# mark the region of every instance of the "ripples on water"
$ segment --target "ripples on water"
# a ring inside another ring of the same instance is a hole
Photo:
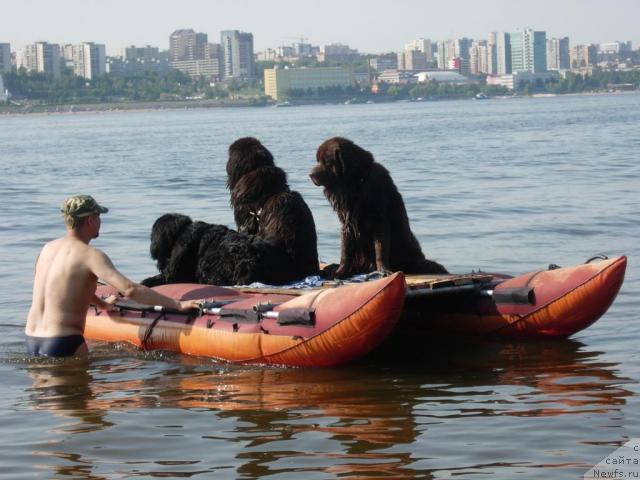
[[[467,102],[119,113],[0,118],[0,191],[4,206],[0,211],[0,332],[0,375],[5,383],[0,398],[0,472],[8,478],[128,478],[132,477],[301,478],[576,478],[638,432],[638,291],[639,181],[637,124],[640,119],[640,95],[622,95]],[[95,345],[89,363],[34,360],[23,355],[22,330],[30,298],[33,262],[42,243],[63,231],[57,208],[64,196],[88,191],[111,208],[95,245],[107,251],[124,273],[136,279],[154,273],[147,246],[150,224],[163,212],[178,211],[203,220],[233,225],[224,173],[226,148],[236,137],[256,135],[272,150],[278,164],[287,170],[291,186],[303,194],[314,212],[322,260],[336,260],[339,248],[338,223],[322,194],[307,178],[317,145],[331,135],[346,135],[370,150],[391,172],[406,201],[413,229],[428,254],[455,271],[478,269],[516,273],[546,267],[548,263],[576,264],[597,253],[630,255],[626,281],[612,309],[596,324],[567,341],[523,343],[414,339],[403,351],[384,350],[366,361],[348,368],[315,370],[235,367],[166,353],[143,353],[124,346]]]

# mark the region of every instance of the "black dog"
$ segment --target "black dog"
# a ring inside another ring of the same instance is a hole
[[[197,283],[221,285],[248,284],[257,281],[273,284],[285,283],[287,279],[283,277],[279,266],[286,261],[286,257],[280,249],[256,237],[239,233],[224,226],[193,221],[187,216],[179,214],[165,214],[157,219],[152,227],[150,252],[152,257],[156,261],[160,274],[146,279],[140,282],[148,287],[170,283]]]
[[[231,193],[231,203],[238,232],[255,236],[282,250],[285,254],[286,260],[279,267],[283,277],[291,281],[318,273],[319,267],[318,262],[316,229],[312,214],[301,195],[288,187],[285,171],[275,166],[272,154],[256,138],[245,137],[237,140],[230,145],[227,166],[227,185]]]
[[[380,164],[375,162],[372,154],[345,138],[334,137],[321,144],[317,152],[317,165],[311,170],[310,177],[315,185],[324,187],[324,194],[338,215],[342,225],[340,265],[334,273],[335,277],[347,277],[354,274],[375,271],[403,271],[407,273],[448,273],[444,267],[436,262],[426,259],[417,240],[411,231],[408,217],[403,200],[387,170]]]

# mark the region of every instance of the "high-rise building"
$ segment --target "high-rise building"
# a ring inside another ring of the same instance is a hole
[[[547,70],[566,70],[570,68],[570,62],[569,39],[567,36],[562,38],[553,38],[547,40]]]
[[[418,50],[423,53],[427,62],[431,62],[433,59],[433,54],[432,43],[430,39],[419,38],[405,45],[404,51]]]
[[[18,69],[23,68],[29,72],[33,72],[37,71],[36,51],[35,44],[29,44],[20,49],[17,53],[17,65]]]
[[[54,78],[59,78],[61,73],[60,64],[60,49],[58,44],[50,44],[46,42],[35,42],[37,43],[25,46],[20,53],[19,67],[22,67],[29,71],[44,73],[50,75]]]
[[[0,43],[0,74],[10,72],[12,69],[10,43]]]
[[[171,63],[171,67],[181,71],[192,77],[205,77],[214,80],[219,80],[222,76],[222,71],[220,63],[220,58],[204,58],[206,59],[186,60]]]
[[[426,57],[424,53],[418,50],[406,50],[403,52],[398,53],[398,69],[402,71],[418,71],[427,69],[427,62]]]
[[[511,50],[510,34],[505,32],[497,35],[496,50],[497,48],[497,75],[507,75],[512,73]]]
[[[599,51],[598,53],[607,55],[608,54],[612,54],[617,55],[624,52],[632,52],[632,42],[630,41],[624,42],[617,41],[613,42],[600,43],[599,47]]]
[[[437,46],[437,65],[439,69],[444,70],[448,68],[449,62],[451,59],[456,57],[456,40],[449,40],[447,41],[438,41]],[[458,48],[459,51],[459,45]]]
[[[457,39],[437,42],[437,65],[439,69],[448,69],[451,59],[456,58],[462,58],[469,61],[470,50],[473,40],[469,38],[464,37]]]
[[[466,77],[470,74],[470,64],[469,60],[459,57],[455,57],[451,59],[450,58],[447,70],[451,71],[455,71],[462,75]]]
[[[223,76],[222,65],[222,51],[220,44],[212,43],[208,43],[208,35],[204,33],[197,33],[192,29],[175,30],[170,37],[170,66],[183,72],[193,77],[207,77],[213,80],[218,80]]]
[[[398,58],[397,54],[393,53],[388,53],[386,54],[381,54],[374,57],[369,60],[370,67],[380,73],[386,70],[395,70],[399,68],[398,62]]]
[[[298,42],[293,43],[294,54],[298,57],[308,57],[313,55],[313,45],[308,43]]]
[[[67,62],[69,61],[73,62],[73,49],[74,45],[70,44],[66,44],[62,46],[61,47],[61,55],[63,59],[63,61]]]
[[[121,49],[120,56],[124,61],[137,61],[150,62],[156,59],[160,56],[158,47],[153,47],[149,45],[142,47],[138,47],[131,45],[132,46],[125,47]]]
[[[276,48],[276,51],[277,57],[286,59],[293,58],[295,55],[295,51],[293,47],[294,46],[280,46]]]
[[[464,37],[454,40],[454,57],[457,57],[468,60],[470,55],[470,49],[474,40]]]
[[[106,62],[105,45],[91,42],[86,42],[72,46],[73,66],[75,75],[91,80],[106,73]]]
[[[488,37],[487,46],[487,74],[492,75],[496,75],[498,72],[498,59],[497,55],[498,53],[497,46],[498,36],[497,32],[491,32]]]
[[[319,62],[332,62],[351,63],[361,58],[358,50],[350,48],[348,45],[344,45],[340,43],[335,43],[333,44],[322,46],[317,58]]]
[[[223,65],[224,78],[250,79],[255,78],[255,66],[253,42],[253,33],[240,32],[236,30],[221,31],[221,53]]]
[[[158,47],[147,46],[143,47],[129,46],[121,49],[119,57],[107,57],[107,70],[111,75],[126,77],[140,75],[146,72],[165,73],[169,70],[169,57],[168,53],[159,51]]]
[[[60,52],[59,45],[55,44],[49,44],[46,42],[36,42],[36,53],[37,71],[40,72],[49,73],[55,78],[59,78],[61,73],[60,64]]]
[[[9,99],[9,94],[7,90],[5,89],[2,75],[0,72],[0,102],[5,102]]]
[[[565,37],[558,39],[558,65],[559,69],[563,70],[570,69],[570,42],[569,37]]]
[[[530,28],[515,32],[510,32],[511,56],[511,66],[512,72],[522,72],[541,73],[547,71],[547,65],[546,54],[547,50],[546,41],[546,32],[542,31],[534,31]]]
[[[473,43],[469,52],[470,57],[469,60],[469,74],[474,75],[489,74],[488,67],[488,42],[485,40],[480,40]]]
[[[204,33],[197,33],[192,29],[181,29],[173,32],[170,36],[170,59],[171,63],[182,61],[189,61],[198,59],[198,48],[208,42],[208,36]]]
[[[585,45],[576,45],[570,49],[570,63],[572,69],[578,69],[584,67],[589,67],[595,65],[597,62],[597,53],[598,49],[596,45],[592,44]]]

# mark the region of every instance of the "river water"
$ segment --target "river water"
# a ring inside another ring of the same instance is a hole
[[[639,288],[640,228],[640,94],[355,105],[156,111],[0,117],[0,379],[0,478],[261,478],[286,479],[375,478],[577,478],[627,440],[640,436]],[[549,263],[571,266],[598,254],[630,256],[626,280],[613,306],[596,324],[567,340],[538,342],[450,341],[425,337],[419,356],[374,359],[338,369],[286,369],[230,366],[205,359],[158,352],[144,353],[123,345],[94,344],[89,362],[34,360],[24,355],[23,326],[30,301],[33,264],[42,243],[64,233],[58,206],[67,195],[88,192],[110,208],[94,245],[106,251],[125,275],[138,280],[155,272],[148,254],[148,230],[156,217],[167,212],[181,212],[209,222],[234,224],[225,184],[226,149],[234,139],[249,135],[260,138],[287,172],[291,186],[302,193],[314,213],[322,261],[339,259],[339,224],[320,190],[307,179],[317,146],[329,136],[347,136],[371,151],[390,171],[405,200],[413,229],[427,255],[459,273],[477,269],[515,274],[546,268]]]

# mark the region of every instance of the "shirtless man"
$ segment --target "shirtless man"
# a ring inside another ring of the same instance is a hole
[[[95,295],[97,279],[101,279],[125,296],[143,304],[158,305],[182,311],[199,308],[200,300],[179,301],[161,294],[126,278],[115,268],[108,256],[98,249],[88,246],[91,240],[98,237],[101,223],[100,214],[105,213],[109,210],[99,205],[90,195],[78,195],[69,198],[64,202],[61,209],[67,229],[67,235],[45,244],[36,262],[32,302],[25,329],[28,354],[57,357],[84,356],[89,352],[83,336],[87,309],[92,302],[102,309],[114,309],[115,295],[103,301]]]

